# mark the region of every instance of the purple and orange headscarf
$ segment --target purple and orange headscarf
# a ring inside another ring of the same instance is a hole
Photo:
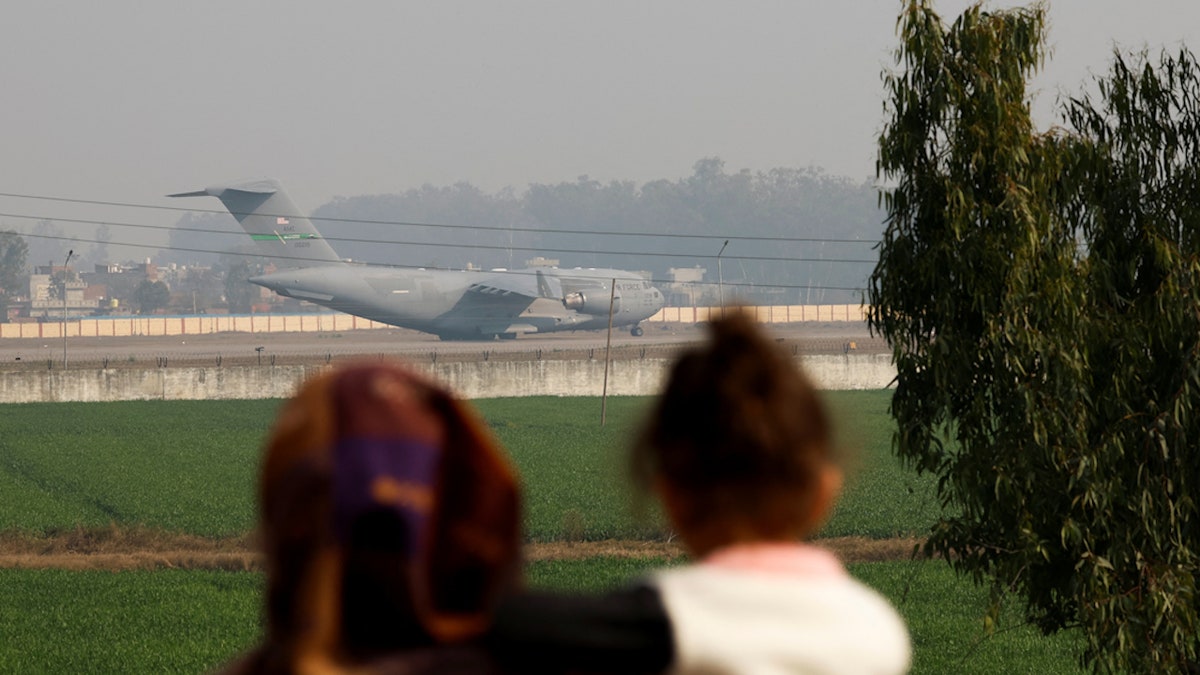
[[[492,607],[520,569],[519,497],[514,471],[479,421],[442,387],[395,364],[369,363],[332,370],[307,382],[281,412],[266,448],[259,485],[261,526],[268,567],[268,638],[263,655],[280,666],[365,658],[398,650],[465,641],[485,631]]]

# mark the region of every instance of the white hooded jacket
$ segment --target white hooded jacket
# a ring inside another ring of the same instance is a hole
[[[908,633],[899,615],[881,595],[849,576],[836,558],[825,550],[802,544],[761,544],[722,549],[695,565],[661,571],[654,576],[672,626],[675,654],[670,672],[682,674],[733,674],[774,675],[789,673],[880,675],[907,672],[912,659]]]

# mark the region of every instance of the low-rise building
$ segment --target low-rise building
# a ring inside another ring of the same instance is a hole
[[[35,268],[29,282],[29,298],[28,317],[35,318],[58,319],[94,315],[100,303],[98,299],[88,297],[87,290],[88,284],[70,271],[68,267],[48,265]],[[66,294],[56,291],[55,277],[64,278],[63,286]]]

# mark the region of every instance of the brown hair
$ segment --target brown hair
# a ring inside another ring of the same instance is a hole
[[[819,396],[797,364],[744,313],[738,310],[709,324],[709,340],[683,353],[671,369],[666,387],[645,424],[632,456],[634,476],[645,488],[660,480],[688,508],[673,514],[681,531],[736,527],[741,532],[768,539],[797,534],[810,520],[811,498],[823,468],[831,462],[830,422]]]
[[[268,564],[267,639],[257,658],[264,671],[287,671],[306,658],[355,661],[402,649],[463,641],[486,629],[494,603],[519,570],[519,502],[514,471],[479,421],[442,387],[395,364],[369,363],[337,369],[309,380],[280,413],[265,452],[259,484],[261,532]],[[410,475],[413,453],[429,458]],[[362,478],[362,489],[346,489],[356,475]]]

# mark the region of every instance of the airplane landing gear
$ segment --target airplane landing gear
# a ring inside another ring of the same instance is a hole
[[[644,329],[640,325],[636,325],[631,328],[630,332],[633,337],[641,337],[644,333]]]

